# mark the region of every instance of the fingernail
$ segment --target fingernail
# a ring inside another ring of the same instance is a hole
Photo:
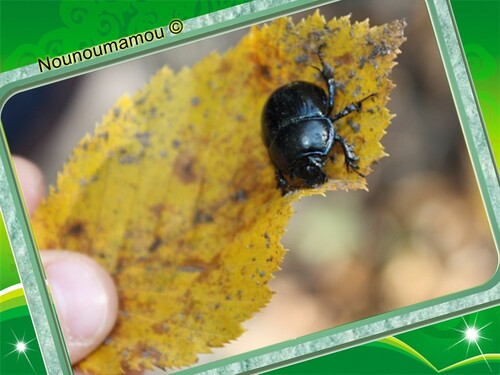
[[[109,311],[113,303],[110,297],[108,277],[98,265],[88,258],[74,253],[68,257],[63,255],[68,252],[57,252],[62,254],[51,256],[45,265],[45,269],[63,333],[68,344],[85,346],[94,342],[96,338],[105,335],[109,329]]]

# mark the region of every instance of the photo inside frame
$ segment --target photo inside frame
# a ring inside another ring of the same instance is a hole
[[[200,354],[198,364],[228,357],[316,332],[481,285],[490,279],[498,265],[497,253],[431,23],[424,1],[376,0],[346,0],[319,7],[326,20],[351,14],[351,21],[370,20],[370,26],[379,25],[398,19],[406,19],[405,41],[389,78],[396,84],[387,107],[395,116],[381,141],[389,157],[382,158],[367,178],[368,191],[330,192],[325,195],[304,198],[294,205],[295,213],[282,240],[287,252],[280,269],[269,284],[274,293],[268,305],[243,324],[246,331],[237,339],[210,354]],[[190,67],[213,51],[223,53],[237,43],[249,29],[245,29],[218,36],[17,94],[6,102],[1,117],[11,152],[33,161],[43,170],[47,185],[55,185],[57,173],[84,134],[93,133],[95,125],[124,92],[133,93],[145,84],[156,71],[166,64],[176,72],[185,66]],[[291,16],[295,23],[310,14],[312,10]]]

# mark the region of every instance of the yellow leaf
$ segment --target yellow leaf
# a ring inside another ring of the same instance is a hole
[[[319,46],[325,44],[322,53],[326,62],[333,67],[338,89],[335,96],[335,112],[371,94],[377,95],[363,103],[363,109],[336,122],[338,133],[354,146],[359,159],[360,172],[366,175],[384,154],[380,141],[392,117],[385,106],[393,85],[387,78],[403,40],[404,22],[398,21],[369,29],[368,21],[351,24],[347,16],[327,22],[317,13],[294,26],[288,17],[252,29],[236,47],[223,55],[211,54],[191,69],[186,68],[175,74],[165,67],[134,97],[123,96],[104,118],[93,136],[86,136],[76,148],[58,178],[57,186],[36,213],[33,224],[39,247],[71,249],[91,255],[112,274],[119,288],[120,310],[118,322],[109,339],[90,357],[79,365],[86,371],[111,374],[152,367],[177,367],[195,363],[197,353],[205,353],[238,337],[242,332],[241,324],[267,303],[272,296],[267,284],[278,269],[285,252],[279,240],[292,213],[291,203],[304,195],[321,194],[326,190],[365,188],[365,179],[345,169],[343,153],[335,145],[337,157],[326,167],[330,180],[320,188],[298,191],[283,197],[277,188],[274,169],[260,135],[260,118],[263,105],[274,90],[290,81],[305,80],[326,87],[315,66],[320,66],[317,53]]]

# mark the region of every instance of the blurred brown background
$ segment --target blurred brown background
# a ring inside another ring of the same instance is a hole
[[[249,330],[232,344],[201,357],[202,363],[257,348],[477,286],[487,282],[498,266],[497,254],[470,161],[424,1],[380,0],[373,1],[346,0],[320,8],[326,18],[350,14],[353,21],[369,18],[373,26],[404,17],[408,24],[405,32],[407,37],[391,77],[396,86],[389,107],[396,116],[382,142],[390,156],[383,159],[368,178],[369,192],[333,192],[326,196],[304,199],[296,205],[296,213],[282,242],[290,250],[271,287],[276,293],[269,305],[244,325]],[[223,35],[160,54],[101,70],[83,77],[51,85],[43,96],[55,95],[39,112],[32,111],[24,124],[19,123],[15,108],[25,108],[23,93],[7,102],[2,118],[7,128],[32,127],[45,130],[33,139],[10,135],[12,151],[23,154],[41,165],[51,185],[55,180],[56,173],[81,137],[91,130],[122,93],[132,93],[146,82],[157,69],[166,64],[176,70],[191,65],[213,50],[223,52],[244,36],[245,30]],[[293,16],[297,22],[307,13]]]

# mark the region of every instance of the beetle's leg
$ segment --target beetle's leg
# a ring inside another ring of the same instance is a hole
[[[321,72],[324,78],[327,85],[328,91],[328,109],[327,116],[330,116],[333,110],[334,104],[335,86],[335,82],[333,76],[333,69],[328,65],[324,63],[322,59],[321,60],[321,61],[323,65]]]
[[[344,138],[337,134],[335,136],[335,141],[339,143],[342,146],[345,157],[345,163],[348,170],[349,170],[349,167],[358,174],[363,177],[365,177],[365,175],[364,175],[358,171],[359,167],[357,163],[359,159],[354,152],[353,148],[352,147]]]
[[[334,122],[338,120],[343,117],[344,117],[353,112],[361,110],[362,103],[366,100],[376,95],[377,94],[370,94],[370,95],[357,102],[352,103],[347,106],[342,110],[336,114],[331,118],[331,121]]]
[[[353,148],[344,138],[337,134],[335,136],[335,141],[339,143],[342,146],[345,157],[345,162],[355,169],[358,169],[357,164],[358,158],[355,154]]]
[[[275,169],[275,173],[277,181],[277,187],[280,189],[283,196],[289,191],[289,186],[287,182],[281,172],[277,169]]]
[[[327,44],[321,44],[318,49],[317,54],[322,66],[321,68],[314,66],[312,67],[319,71],[326,83],[328,91],[328,105],[327,116],[330,116],[333,110],[334,105],[335,85],[334,77],[333,68],[323,60],[323,55],[322,57],[321,51]]]

